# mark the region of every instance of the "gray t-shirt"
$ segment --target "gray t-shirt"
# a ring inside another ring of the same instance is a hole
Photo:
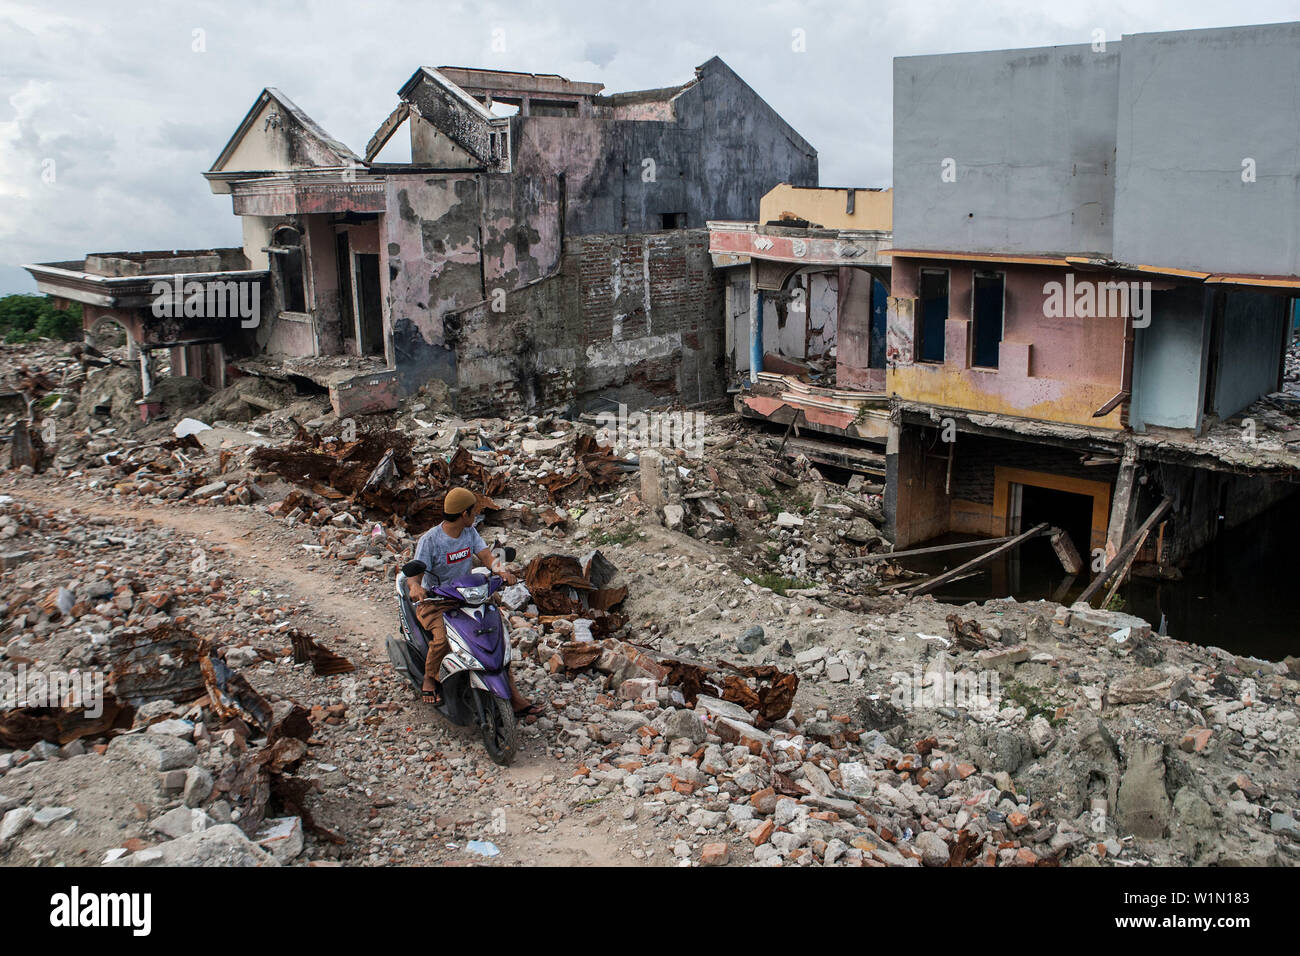
[[[419,538],[414,557],[425,564],[427,571],[422,580],[423,587],[430,590],[469,574],[473,567],[473,556],[484,550],[487,546],[475,528],[463,530],[458,538],[453,538],[446,534],[440,522]]]

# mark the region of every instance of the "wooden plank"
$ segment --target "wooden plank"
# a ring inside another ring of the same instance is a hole
[[[1052,547],[1066,572],[1070,575],[1077,575],[1083,568],[1083,563],[1069,535],[1059,529],[1053,529],[1051,540]]]
[[[869,563],[903,557],[944,552],[963,549],[991,546],[1013,540],[1014,536],[1006,536],[997,538],[982,539],[966,542],[962,542],[890,552],[883,552],[862,556],[835,559],[837,564],[848,564]]]
[[[1128,576],[1135,561],[1152,529],[1149,527],[1140,534],[1136,546],[1117,575],[1101,604],[1102,609],[1107,607],[1123,582]],[[1162,533],[1164,526],[1163,521],[1160,526]]]
[[[1004,543],[960,566],[926,581],[907,592],[912,595],[924,594],[968,572],[983,566],[997,557],[1014,549],[1024,542],[1048,532],[1050,525],[1044,521],[1028,531],[1013,537]]]
[[[1091,600],[1111,576],[1126,562],[1130,555],[1135,553],[1149,531],[1172,506],[1172,499],[1166,497],[1152,512],[1129,541],[1123,545],[1113,558],[1080,596],[1079,601],[1090,604]]]
[[[893,592],[927,583],[930,579],[923,579],[919,581],[914,579],[907,581],[901,581],[878,586],[878,590],[884,592]],[[981,571],[977,569],[948,580],[944,583],[951,584],[978,575]]]

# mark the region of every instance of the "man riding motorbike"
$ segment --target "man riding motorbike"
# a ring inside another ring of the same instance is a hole
[[[466,487],[455,487],[444,497],[442,521],[420,537],[413,557],[427,569],[421,579],[419,575],[407,576],[407,588],[418,619],[430,637],[425,665],[421,699],[436,706],[442,703],[441,690],[437,677],[441,663],[449,650],[443,613],[449,605],[437,599],[429,599],[428,591],[462,577],[469,572],[475,560],[498,575],[509,585],[516,583],[516,577],[498,563],[474,526],[479,509],[476,495]],[[523,697],[518,690],[511,672],[507,671],[512,707],[518,717],[537,717],[542,709]]]

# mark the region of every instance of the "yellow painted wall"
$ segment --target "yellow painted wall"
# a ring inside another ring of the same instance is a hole
[[[999,372],[918,363],[913,365],[889,367],[886,374],[886,390],[911,402],[930,404],[975,412],[1039,419],[1052,422],[1118,430],[1122,427],[1120,406],[1101,418],[1093,418],[1091,413],[1115,396],[1115,386],[1039,379],[1019,380],[999,379]]]
[[[848,190],[799,187],[781,183],[770,191],[760,200],[759,223],[779,220],[786,214],[831,229],[847,229],[892,231],[892,189],[872,190],[856,189],[854,214],[849,216],[846,212]]]

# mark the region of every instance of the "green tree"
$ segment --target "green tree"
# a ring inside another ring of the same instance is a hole
[[[0,297],[0,339],[7,343],[31,342],[41,338],[49,338],[71,341],[80,337],[82,321],[82,306],[74,303],[68,310],[57,310],[49,296],[25,294],[13,294]]]

